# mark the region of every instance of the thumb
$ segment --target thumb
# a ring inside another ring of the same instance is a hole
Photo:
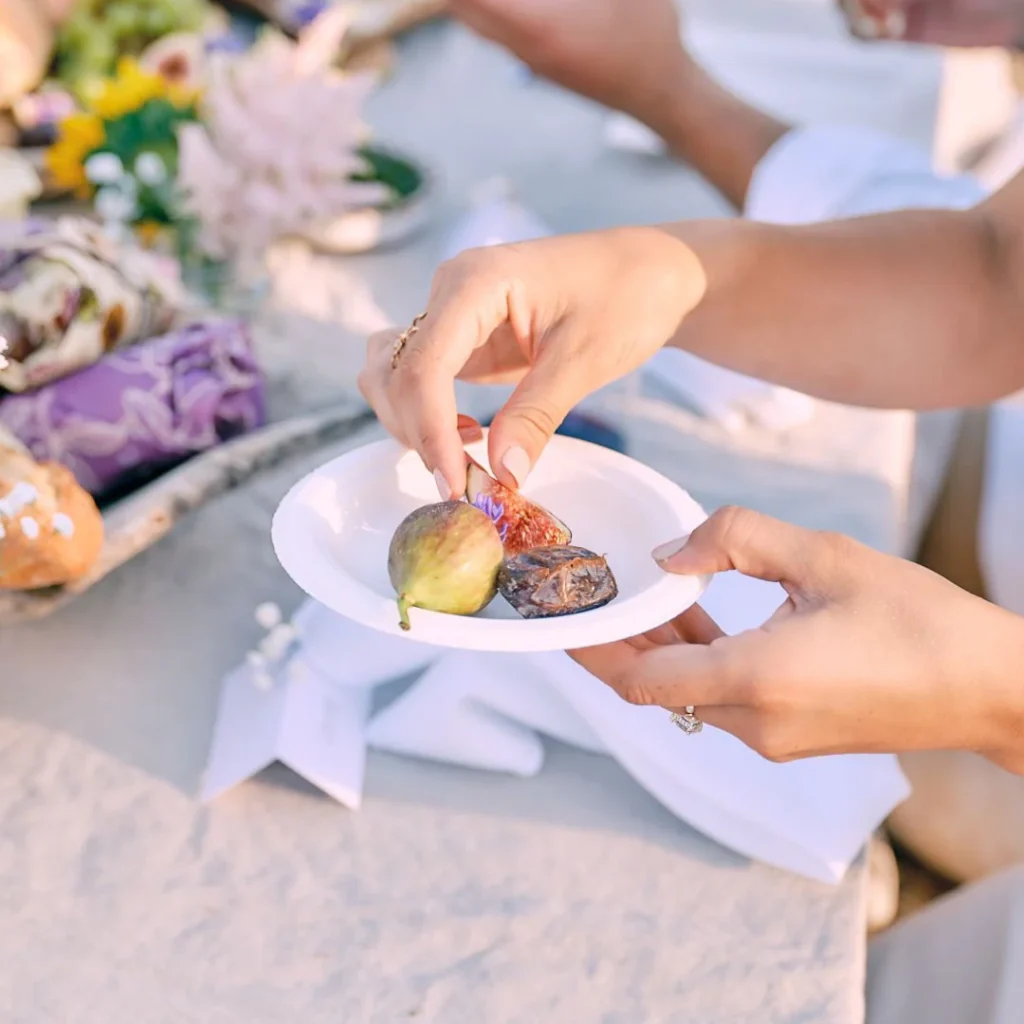
[[[734,570],[754,578],[783,584],[789,590],[817,589],[834,580],[835,570],[843,568],[842,560],[828,557],[833,548],[827,535],[790,524],[746,508],[726,507],[717,511],[686,538],[672,544],[663,545],[653,552],[653,557],[666,572],[687,575],[702,575]]]
[[[592,390],[584,374],[580,373],[578,364],[566,356],[572,351],[571,342],[558,332],[553,332],[545,341],[538,359],[494,419],[490,431],[488,448],[491,465],[502,484],[515,488],[522,485],[546,446],[572,408]]]

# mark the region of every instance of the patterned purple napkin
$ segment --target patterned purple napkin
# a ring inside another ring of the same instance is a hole
[[[243,321],[223,320],[203,322],[110,354],[88,368],[31,392],[0,398],[0,423],[21,440],[38,460],[51,460],[66,464],[83,487],[98,498],[109,497],[154,476],[194,454],[265,424],[265,383],[254,356],[249,332]]]

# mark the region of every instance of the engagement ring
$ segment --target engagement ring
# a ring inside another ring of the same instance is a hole
[[[695,714],[694,706],[687,706],[682,714],[678,713],[672,712],[670,720],[687,735],[694,735],[702,731],[703,723]]]

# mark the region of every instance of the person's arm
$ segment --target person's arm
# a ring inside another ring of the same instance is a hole
[[[738,98],[714,79],[684,50],[677,68],[674,85],[643,110],[643,122],[662,138],[670,150],[699,173],[739,210],[744,208],[750,183],[757,166],[772,147],[792,127]]]
[[[956,47],[1006,47],[1020,50],[1024,44],[1024,0],[837,0],[852,33],[860,38],[870,40],[888,39]]]
[[[1024,184],[1023,175],[989,201],[967,212],[908,211],[802,227],[781,227],[736,221],[685,223],[667,228],[697,256],[707,282],[702,296],[670,343],[725,366],[827,399],[865,406],[927,408],[976,404],[996,399],[1024,386]]]
[[[613,687],[627,701],[680,711],[692,707],[702,721],[728,731],[765,756],[778,761],[828,754],[925,750],[970,750],[1024,776],[1024,619],[966,593],[922,567],[874,551],[844,537],[799,528],[746,509],[721,509],[685,539],[658,549],[653,554],[664,571],[691,576],[729,571],[783,584],[787,599],[764,625],[728,637],[696,604],[671,622],[641,637],[570,653],[584,668]]]
[[[690,164],[741,210],[754,169],[771,147],[790,127],[737,98],[713,79],[687,51],[681,38],[678,14],[672,0],[607,0],[596,6],[589,0],[451,0],[451,11],[475,31],[509,49],[539,74],[637,119],[661,136],[671,150]]]
[[[910,211],[800,227],[766,225],[730,219],[564,236],[467,252],[439,268],[419,331],[402,342],[392,331],[372,338],[360,387],[388,429],[419,452],[453,494],[465,488],[465,462],[456,426],[455,378],[481,382],[518,382],[517,390],[495,418],[488,441],[492,465],[504,484],[520,485],[565,415],[584,397],[638,367],[666,343],[682,347],[723,366],[830,400],[869,406],[924,409],[983,403],[1024,388],[1024,180],[1024,174],[972,212]]]

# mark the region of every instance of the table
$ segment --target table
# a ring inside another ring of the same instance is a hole
[[[408,1019],[453,1024],[571,1021],[589,1024],[855,1023],[863,1013],[865,871],[859,863],[835,889],[744,861],[677,822],[609,761],[552,745],[542,774],[526,781],[370,755],[365,807],[352,815],[277,769],[204,808],[194,798],[208,749],[220,678],[258,638],[251,610],[268,598],[293,608],[300,597],[275,563],[267,535],[272,509],[291,482],[339,449],[335,446],[280,467],[206,506],[165,540],[52,620],[0,633],[0,911],[6,926],[0,944],[0,1011],[10,1024],[92,1024],[208,1022],[390,1024]],[[451,186],[441,216],[449,216],[466,185],[501,168],[551,226],[562,230],[726,212],[718,197],[683,168],[606,154],[600,143],[600,112],[579,100],[538,86],[518,89],[510,62],[460,33],[441,27],[420,33],[407,49],[401,76],[375,99],[372,113],[383,134],[443,163]],[[351,393],[358,362],[353,335],[277,316],[264,323],[259,345],[276,378],[272,403],[275,416]],[[418,310],[444,236],[435,230],[405,248],[348,262],[367,280],[388,317],[404,323]],[[866,532],[889,536],[865,511]],[[786,477],[771,500],[786,505]],[[748,496],[740,473],[732,501]],[[458,104],[472,86],[477,103]]]
[[[12,1024],[91,1024],[211,1022],[388,1024],[410,1019],[452,1024],[535,1022],[852,1022],[858,1020],[863,949],[863,868],[858,864],[837,889],[741,860],[680,824],[608,759],[553,746],[542,774],[527,781],[371,755],[363,810],[350,814],[283,771],[272,771],[207,808],[194,801],[210,738],[220,676],[258,636],[251,609],[264,598],[292,607],[299,596],[275,565],[268,539],[269,516],[281,493],[324,453],[265,475],[204,508],[170,537],[50,621],[0,635],[0,910],[7,925],[0,943],[0,1014]]]

